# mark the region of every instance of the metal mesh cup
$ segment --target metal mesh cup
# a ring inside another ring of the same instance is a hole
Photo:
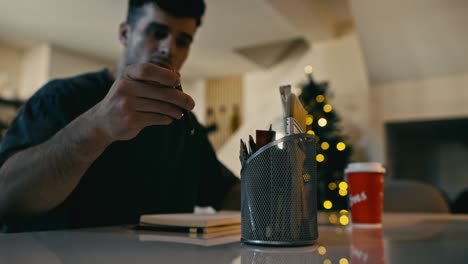
[[[315,146],[315,137],[307,134],[296,134],[281,138],[262,147],[249,158],[241,171],[242,184],[241,193],[242,235],[242,242],[246,243],[282,246],[309,245],[314,243],[318,238],[317,219],[317,204]]]

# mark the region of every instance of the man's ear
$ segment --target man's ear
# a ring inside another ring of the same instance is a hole
[[[128,41],[130,32],[130,26],[128,23],[124,22],[121,22],[119,26],[119,40],[124,47],[125,47],[128,45]]]

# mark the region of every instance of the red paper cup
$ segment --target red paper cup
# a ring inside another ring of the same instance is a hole
[[[383,201],[383,186],[385,170],[380,163],[370,162],[363,163],[353,163],[349,164],[345,171],[349,188],[349,202],[350,206],[352,223],[360,225],[381,225],[382,221]]]

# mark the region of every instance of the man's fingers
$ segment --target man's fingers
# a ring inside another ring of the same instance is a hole
[[[164,85],[168,86],[172,86],[180,82],[180,76],[175,72],[169,69],[150,63],[144,63],[140,64],[133,64],[126,67],[124,73],[124,78],[131,80],[139,81],[154,82]]]
[[[183,110],[180,108],[172,104],[157,100],[143,98],[139,97],[140,98],[135,98],[135,110],[139,112],[149,113],[153,113],[162,114],[170,117],[174,119],[180,119],[183,115]]]
[[[149,113],[139,112],[138,115],[138,119],[141,124],[146,127],[146,126],[157,125],[168,125],[172,123],[174,119],[166,115],[155,113]]]
[[[179,90],[175,89],[171,87],[165,87],[160,85],[154,84],[145,83],[137,81],[125,80],[120,88],[120,91],[128,95],[132,95],[134,97],[138,97],[155,100],[166,102],[187,110],[191,110],[194,108],[195,104],[194,100],[190,96]]]

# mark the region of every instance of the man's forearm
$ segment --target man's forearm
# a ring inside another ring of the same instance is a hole
[[[73,121],[47,141],[41,144],[19,152],[6,161],[0,170],[0,216],[5,215],[33,215],[47,211],[57,206],[64,201],[77,185],[83,175],[89,167],[107,147],[112,142],[92,124],[87,112]]]

